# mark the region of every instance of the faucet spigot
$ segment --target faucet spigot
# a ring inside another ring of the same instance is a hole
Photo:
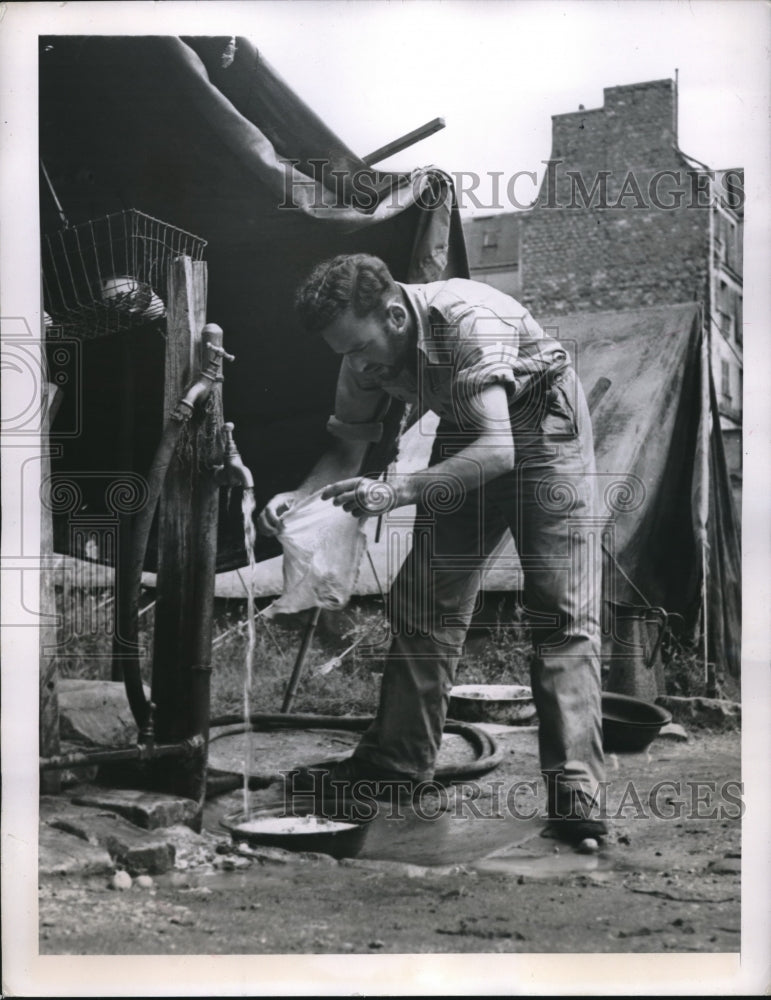
[[[234,424],[231,422],[227,422],[223,424],[224,446],[224,465],[218,469],[218,475],[225,485],[231,486],[236,485],[246,489],[253,489],[254,484],[251,472],[244,464],[233,438]]]
[[[235,356],[225,351],[223,347],[211,342],[207,342],[207,349],[224,360],[230,362],[235,361]]]
[[[234,361],[234,356],[227,353],[222,346],[223,330],[216,324],[207,324],[203,329],[202,333],[206,338],[205,347],[208,352],[208,356],[204,366],[198,376],[178,402],[172,414],[172,419],[180,421],[188,421],[192,416],[196,405],[205,402],[209,395],[214,384],[222,381],[222,360]]]

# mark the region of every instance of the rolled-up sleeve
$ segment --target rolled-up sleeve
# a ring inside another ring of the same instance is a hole
[[[456,400],[466,400],[493,384],[504,385],[511,400],[515,399],[532,376],[540,374],[567,358],[567,353],[554,343],[555,350],[536,357],[524,355],[521,348],[522,342],[538,342],[545,343],[541,329],[527,312],[513,322],[486,311],[464,316],[460,326],[454,361],[452,393]]]
[[[383,418],[389,406],[389,396],[382,388],[362,386],[346,357],[344,357],[338,379],[335,402],[335,413],[328,418],[327,431],[337,438],[352,441],[377,442],[381,440],[383,432]]]

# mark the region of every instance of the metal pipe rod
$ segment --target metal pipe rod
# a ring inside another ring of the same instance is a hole
[[[164,757],[185,757],[194,755],[204,744],[203,736],[197,735],[178,743],[149,746],[140,745],[126,748],[77,752],[52,756],[47,758],[40,758],[39,767],[41,771],[93,765],[121,761],[154,759]]]

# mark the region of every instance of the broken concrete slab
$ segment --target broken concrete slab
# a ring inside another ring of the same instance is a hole
[[[73,741],[81,745],[105,747],[124,747],[134,745],[137,739],[137,727],[127,700],[125,688],[122,682],[80,679],[60,679],[58,687],[61,738]],[[146,697],[150,699],[150,690],[145,686]]]
[[[656,699],[656,703],[670,712],[675,722],[711,729],[728,730],[739,728],[741,724],[741,704],[729,700],[700,697],[662,696]]]
[[[190,799],[131,789],[94,788],[85,790],[79,789],[70,799],[76,805],[90,806],[98,809],[112,811],[124,817],[137,826],[147,829],[154,829],[193,822],[199,811],[198,803]]]
[[[39,830],[38,853],[38,870],[40,876],[56,876],[98,874],[108,873],[114,871],[114,864],[108,852],[102,847],[90,844],[68,833],[55,829],[41,822]]]
[[[150,831],[139,828],[113,812],[89,808],[71,808],[67,811],[63,811],[50,817],[47,821],[48,825],[76,836],[90,844],[104,847],[114,861],[124,867],[131,875],[144,874],[161,874],[171,869],[174,865],[176,853],[174,845],[162,830]]]
[[[690,739],[689,735],[682,725],[673,722],[662,727],[657,736],[660,739],[668,739],[676,741],[686,742]]]
[[[174,846],[176,855],[175,866],[179,868],[196,867],[213,862],[219,846],[230,842],[227,837],[220,837],[204,830],[200,834],[186,826],[179,824],[164,829],[164,838]]]

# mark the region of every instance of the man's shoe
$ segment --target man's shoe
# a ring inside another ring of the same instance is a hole
[[[573,846],[580,846],[586,841],[595,841],[598,845],[607,837],[608,831],[606,822],[602,819],[592,815],[594,803],[590,795],[583,790],[569,787],[558,792],[554,808],[549,817],[547,832],[551,836]]]
[[[287,805],[294,804],[304,808],[312,801],[314,813],[332,818],[372,819],[377,812],[377,801],[401,802],[412,801],[416,783],[411,776],[385,770],[353,756],[340,761],[324,762],[290,771],[285,777],[285,793],[287,797]]]

